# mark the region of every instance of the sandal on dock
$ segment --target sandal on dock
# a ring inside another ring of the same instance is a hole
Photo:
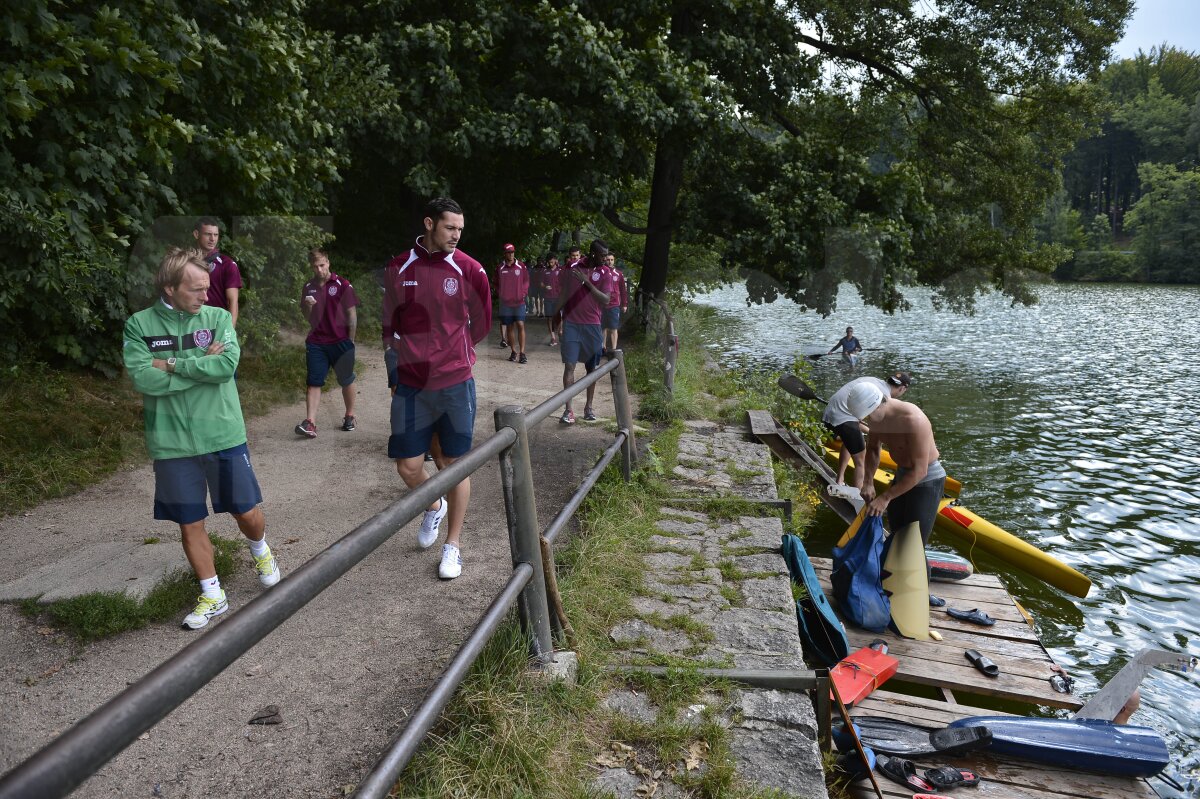
[[[970,770],[946,766],[942,766],[923,771],[924,778],[939,789],[953,788],[958,786],[975,787],[981,782],[979,776]]]
[[[1000,672],[999,668],[992,660],[981,654],[978,650],[968,649],[963,653],[969,662],[985,675],[993,678],[998,677]]]
[[[895,782],[917,792],[931,792],[936,789],[931,783],[916,774],[916,768],[912,761],[896,757],[890,757],[879,755],[876,759],[876,770]]]
[[[991,626],[995,624],[995,619],[991,617],[985,612],[981,611],[977,608],[969,610],[961,610],[953,608],[947,608],[946,613],[952,617],[961,620],[985,626]]]
[[[987,747],[992,741],[991,731],[984,726],[974,725],[930,730],[891,718],[871,716],[855,716],[854,721],[854,730],[864,747],[871,747],[878,757],[883,754],[907,758],[935,755],[951,755]],[[838,724],[833,726],[833,737],[840,751],[846,751],[853,747],[853,741],[844,725]]]

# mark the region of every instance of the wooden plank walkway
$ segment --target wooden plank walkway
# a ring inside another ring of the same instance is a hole
[[[1013,758],[1003,758],[989,755],[983,750],[953,757],[925,758],[917,762],[918,771],[938,765],[955,765],[975,771],[981,778],[981,784],[975,789],[958,789],[954,795],[969,795],[980,799],[1060,799],[1064,797],[1083,797],[1098,799],[1156,798],[1156,794],[1145,780],[1134,778],[1107,776],[1049,766]],[[850,712],[852,717],[861,715],[880,716],[900,720],[928,729],[937,729],[957,719],[975,715],[1010,715],[990,710],[984,711],[968,706],[909,696],[878,689]],[[877,779],[886,799],[911,799],[913,792],[877,773]],[[853,786],[850,794],[857,799],[875,797],[868,781]]]
[[[941,688],[1072,710],[1080,708],[1083,704],[1077,696],[1055,692],[1048,681],[1055,673],[1055,664],[999,579],[995,576],[977,574],[957,583],[931,582],[931,591],[946,600],[947,606],[967,610],[979,607],[998,621],[990,628],[961,621],[947,615],[944,608],[930,608],[930,627],[943,635],[943,641],[906,639],[894,633],[877,634],[847,625],[846,630],[853,652],[878,637],[888,641],[889,652],[901,660],[895,679]],[[989,678],[973,667],[963,655],[966,649],[976,649],[994,661],[1001,668],[999,677]],[[831,560],[821,558],[810,558],[827,596],[833,596],[829,579]]]

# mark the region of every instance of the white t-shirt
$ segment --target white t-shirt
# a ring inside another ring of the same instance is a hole
[[[883,380],[873,377],[861,377],[847,383],[837,390],[830,398],[822,418],[824,423],[834,427],[849,421],[859,421],[849,410],[847,402],[850,393],[854,386],[864,383],[869,383],[878,387],[882,392],[885,398],[891,398],[890,386]]]

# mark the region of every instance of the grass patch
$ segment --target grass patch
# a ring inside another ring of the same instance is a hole
[[[720,595],[728,601],[731,607],[745,607],[745,600],[740,590],[734,586],[726,584],[722,584],[719,588]]]
[[[42,605],[33,599],[20,602],[17,607],[30,618],[41,619],[85,642],[103,638],[143,627],[150,623],[167,621],[195,603],[198,589],[195,577],[190,571],[181,569],[160,583],[141,602],[122,592],[94,593]],[[234,541],[210,535],[214,550],[214,559],[219,577],[225,579],[234,572],[241,547]]]
[[[0,516],[23,512],[46,500],[69,495],[104,479],[127,463],[146,461],[142,416],[142,399],[125,377],[111,379],[85,370],[54,369],[44,364],[30,364],[6,371],[0,386],[0,406],[6,411],[6,424],[0,427]],[[266,355],[244,357],[239,367],[238,386],[246,416],[260,415],[279,403],[302,399],[305,370],[303,350],[295,347],[282,347]]]

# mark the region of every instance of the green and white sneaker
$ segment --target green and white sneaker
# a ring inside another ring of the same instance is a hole
[[[272,586],[279,582],[281,575],[277,562],[268,546],[267,551],[261,556],[252,556],[254,561],[256,571],[259,581],[263,586],[268,587]]]
[[[209,597],[203,594],[198,597],[198,603],[192,612],[185,617],[182,622],[182,627],[186,629],[200,629],[208,625],[210,619],[224,613],[229,609],[225,594],[222,590],[220,597],[215,598]]]

